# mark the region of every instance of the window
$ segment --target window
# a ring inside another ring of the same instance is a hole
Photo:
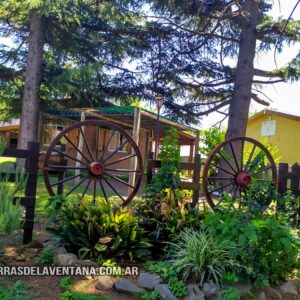
[[[53,140],[53,139],[66,127],[59,124],[46,124],[44,127],[43,132],[43,136],[42,140],[44,145],[50,145]]]
[[[126,141],[125,137],[118,132],[115,132],[109,145],[108,150],[110,151],[114,151],[121,145]],[[129,152],[129,143],[126,143],[122,148],[117,151],[119,152]],[[108,135],[107,133],[107,142],[110,136],[111,130]]]
[[[267,136],[275,136],[276,132],[276,121],[274,120],[270,120],[262,122],[261,129],[261,135],[262,137]]]

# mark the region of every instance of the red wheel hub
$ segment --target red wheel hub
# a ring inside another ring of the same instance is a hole
[[[249,185],[251,183],[252,179],[250,175],[248,173],[244,172],[239,172],[241,173],[238,173],[235,180],[236,180],[236,183],[240,186],[245,187]]]
[[[90,173],[94,176],[99,176],[104,172],[104,168],[103,164],[102,164],[98,162],[92,162],[91,164],[90,162],[89,169]]]

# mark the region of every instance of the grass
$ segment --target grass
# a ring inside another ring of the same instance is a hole
[[[8,157],[0,157],[0,165],[1,167],[7,165],[14,163],[16,160],[16,158]]]

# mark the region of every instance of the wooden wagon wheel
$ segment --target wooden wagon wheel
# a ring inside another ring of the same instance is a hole
[[[252,138],[244,137],[235,137],[227,140],[218,145],[212,152],[207,159],[203,173],[203,187],[206,198],[210,206],[214,209],[230,208],[231,209],[239,208],[248,204],[244,201],[247,199],[247,192],[256,181],[258,187],[264,188],[265,191],[270,190],[270,186],[274,185],[277,180],[277,173],[275,163],[269,151],[260,143]],[[257,190],[257,195],[260,193]]]
[[[69,126],[57,135],[51,144],[45,156],[44,167],[44,178],[46,187],[50,195],[54,196],[57,193],[56,188],[60,185],[64,184],[63,195],[67,196],[72,193],[76,193],[81,201],[87,194],[91,195],[94,202],[98,196],[102,196],[108,201],[111,195],[116,196],[121,206],[127,205],[135,196],[141,184],[143,173],[143,166],[141,154],[136,144],[127,132],[117,125],[107,122],[99,120],[88,120]],[[63,178],[58,178],[51,175],[54,171],[59,171],[64,173]],[[53,163],[52,156],[60,154],[62,159],[56,163]],[[135,173],[135,178],[134,182],[130,182],[129,175]],[[59,146],[66,143],[67,150],[63,152]],[[130,164],[132,158],[136,158],[136,163]],[[120,189],[125,189],[126,193],[121,194]],[[127,191],[129,189],[129,193],[126,197]]]

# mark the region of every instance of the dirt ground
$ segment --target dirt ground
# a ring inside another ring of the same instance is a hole
[[[0,265],[5,266],[29,266],[36,265],[36,260],[42,250],[42,243],[47,240],[49,236],[44,229],[44,224],[37,222],[35,225],[33,242],[27,246],[22,246],[22,238],[23,232],[21,230],[12,235],[6,236],[0,236],[1,247],[3,250],[0,257]],[[0,285],[7,286],[11,286],[18,280],[24,281],[29,287],[29,295],[31,300],[59,300],[63,291],[59,286],[62,276],[0,276]],[[109,295],[112,300],[129,300],[134,298],[127,295],[120,294],[113,291],[109,292],[103,292],[96,289],[94,284],[97,282],[97,278],[74,277],[73,288],[75,291],[102,296]]]

